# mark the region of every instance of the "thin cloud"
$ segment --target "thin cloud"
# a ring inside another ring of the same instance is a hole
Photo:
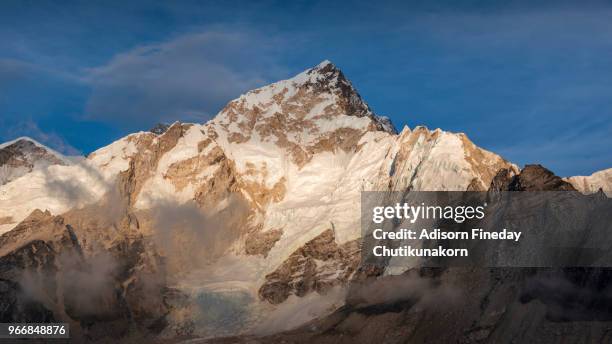
[[[143,128],[143,123],[152,124],[161,121],[181,120],[202,122],[212,117],[228,101],[253,88],[266,84],[282,73],[275,58],[277,38],[272,38],[253,33],[240,33],[215,31],[184,35],[163,43],[139,46],[131,50],[116,55],[107,64],[86,70],[83,80],[91,86],[92,92],[86,106],[86,118],[116,123],[128,128],[134,127]]]
[[[70,144],[60,135],[54,132],[45,132],[31,119],[24,120],[12,123],[0,120],[0,143],[24,136],[30,137],[43,144],[65,155],[72,156],[81,155],[81,152]]]

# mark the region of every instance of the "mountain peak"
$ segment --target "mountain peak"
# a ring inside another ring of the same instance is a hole
[[[361,132],[370,131],[383,131],[396,133],[388,118],[380,117],[375,115],[340,69],[326,59],[317,65],[289,79],[279,81],[251,91],[230,102],[212,121],[223,128],[240,141],[246,140],[255,132],[265,141],[272,136],[272,131],[282,130],[284,135],[288,135],[296,138],[295,143],[301,145],[322,136],[343,128],[355,129]]]
[[[303,72],[295,76],[295,78],[299,78],[300,75],[305,73],[306,74],[313,75],[315,74],[328,76],[333,76],[335,77],[340,76],[347,81],[343,73],[339,67],[331,61],[326,59],[321,62],[315,66],[307,69]]]
[[[79,158],[76,156],[72,157],[68,157],[57,151],[34,139],[28,136],[22,136],[15,139],[0,144],[0,149],[10,148],[13,150],[22,150],[20,151],[35,150],[44,151],[51,156],[54,156],[56,159],[61,160],[65,163],[69,163],[73,158]]]
[[[224,133],[230,143],[244,143],[253,139],[257,142],[270,142],[291,151],[299,165],[307,160],[316,152],[336,150],[354,150],[361,137],[368,132],[385,132],[395,134],[395,130],[388,118],[376,116],[363,100],[351,83],[339,69],[329,61],[325,60],[317,65],[289,79],[279,81],[251,91],[230,102],[211,122],[217,133]]]
[[[297,85],[309,87],[320,91],[335,92],[340,91],[342,96],[349,98],[354,97],[358,98],[360,104],[364,109],[362,111],[371,112],[367,104],[363,101],[358,93],[351,83],[340,69],[329,60],[325,60],[314,67],[310,68],[288,80],[280,81],[279,83],[291,82]]]
[[[329,60],[326,59],[324,60],[318,64],[315,68],[319,68],[324,67],[328,65],[332,65],[333,67],[333,63]]]
[[[42,167],[52,165],[64,165],[68,164],[67,159],[62,155],[45,146],[33,139],[28,137],[20,137],[16,139],[2,144],[0,144],[0,185],[5,184],[30,172],[37,167]]]
[[[15,139],[0,144],[0,149],[13,145],[18,143],[23,144],[27,142],[37,145],[37,146],[46,147],[35,140],[29,137],[25,136],[22,136]]]

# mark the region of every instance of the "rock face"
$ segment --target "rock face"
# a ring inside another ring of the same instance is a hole
[[[43,168],[52,165],[63,165],[67,164],[67,160],[57,153],[52,151],[31,139],[27,138],[21,138],[11,142],[0,145],[0,186],[31,172],[35,168]]]
[[[500,169],[492,182],[491,189],[498,191],[577,191],[572,184],[553,174],[554,173],[540,165],[527,165],[517,174],[513,171],[506,169]]]
[[[93,341],[113,338],[118,339],[129,335],[146,337],[157,332],[155,325],[168,311],[165,301],[164,274],[156,270],[161,262],[156,258],[154,248],[146,246],[142,236],[130,237],[128,228],[105,229],[100,223],[92,228],[91,223],[99,220],[89,214],[89,210],[81,210],[55,217],[48,212],[35,211],[13,230],[0,236],[1,247],[0,270],[2,288],[0,296],[5,307],[0,314],[2,321],[9,322],[14,321],[69,322],[71,327],[71,339],[83,341]],[[103,229],[107,233],[95,233]],[[81,225],[76,228],[69,223]]]
[[[358,143],[367,131],[381,131],[394,134],[395,130],[388,119],[374,115],[368,106],[338,68],[328,61],[324,61],[319,65],[300,74],[291,79],[282,81],[251,91],[228,104],[216,117],[209,129],[215,133],[224,132],[227,142],[237,144],[244,143],[269,142],[285,151],[291,158],[294,164],[301,168],[310,161],[315,154],[340,150],[351,152],[358,148]]]
[[[348,289],[351,282],[382,274],[359,267],[360,191],[461,190],[488,190],[490,185],[499,190],[570,190],[572,186],[541,167],[528,166],[523,170],[497,155],[477,147],[465,135],[419,127],[405,128],[398,134],[388,120],[374,114],[342,72],[328,60],[296,76],[249,92],[230,102],[213,120],[203,124],[178,123],[132,134],[98,150],[79,163],[33,168],[26,176],[0,185],[0,250],[5,269],[0,271],[0,296],[10,310],[21,319],[45,317],[70,321],[85,339],[98,339],[106,332],[160,337],[195,336],[209,337],[252,332],[287,312],[287,308],[317,306],[301,323],[326,314],[345,301],[342,293],[332,295],[329,290]],[[27,298],[24,278],[31,270],[42,271],[42,294],[54,297]],[[361,317],[374,313],[393,318],[380,304],[356,313],[351,303],[342,312],[356,321],[342,326],[364,326]],[[97,290],[88,283],[65,283],[68,275],[103,287],[91,301],[71,299],[75,289]],[[467,272],[462,276],[472,285]],[[77,258],[65,261],[65,255]]]
[[[245,253],[249,255],[262,255],[265,257],[276,243],[281,238],[282,234],[282,230],[276,229],[272,229],[266,232],[262,232],[258,227],[254,232],[247,237],[245,243]]]
[[[296,251],[292,253],[286,261],[274,271],[266,276],[266,280],[259,290],[260,297],[273,304],[279,304],[286,300],[291,294],[302,297],[313,291],[323,294],[333,286],[345,284],[359,265],[360,253],[358,241],[351,241],[339,246],[335,241],[333,230],[328,229]]]

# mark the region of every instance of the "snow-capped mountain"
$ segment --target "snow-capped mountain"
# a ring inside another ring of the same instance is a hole
[[[146,328],[164,319],[159,333],[166,336],[185,335],[214,336],[277,329],[287,329],[333,311],[344,302],[345,288],[359,266],[360,192],[366,190],[487,190],[500,169],[518,175],[519,167],[473,144],[466,135],[418,127],[397,132],[387,118],[375,115],[341,71],[328,60],[296,76],[249,92],[230,102],[215,118],[204,124],[178,123],[132,134],[94,152],[78,163],[67,163],[58,155],[37,153],[37,161],[56,161],[43,168],[22,169],[28,174],[18,179],[13,171],[0,188],[0,209],[1,255],[22,260],[22,266],[41,268],[39,261],[30,260],[28,252],[45,252],[45,259],[56,260],[62,252],[77,252],[80,264],[98,264],[99,257],[112,252],[105,280],[120,297],[105,289],[105,297],[114,300],[105,312],[109,319],[130,318],[126,321]],[[589,193],[600,185],[610,191],[610,178],[598,177],[575,177],[567,179],[578,189]],[[40,304],[55,318],[72,320],[91,313],[91,309],[66,312],[70,304]],[[207,319],[205,307],[213,308],[217,318]],[[81,323],[83,333],[95,333],[91,326]],[[0,161],[18,161],[22,158],[3,159],[3,153],[10,145],[0,151]],[[309,310],[287,319],[296,308]],[[51,152],[36,144],[34,151]],[[71,267],[58,262],[58,270]],[[184,302],[185,297],[199,302]],[[276,322],[283,317],[283,327]]]
[[[58,153],[30,138],[26,137],[22,137],[17,139],[0,145],[0,185],[3,185],[28,173],[35,169],[44,168],[53,165],[66,165],[70,164],[70,160]]]

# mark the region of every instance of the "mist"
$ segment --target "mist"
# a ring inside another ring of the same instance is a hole
[[[390,275],[375,279],[356,283],[351,286],[348,302],[355,307],[362,308],[378,305],[386,305],[408,303],[428,308],[441,307],[449,307],[456,303],[461,293],[459,289],[447,283],[441,283],[430,278],[420,276],[416,271],[412,270],[400,275]]]
[[[213,261],[231,247],[245,230],[244,225],[248,215],[248,207],[245,201],[236,195],[232,195],[228,198],[224,207],[219,210],[204,210],[196,202],[192,201],[181,204],[165,201],[157,202],[151,209],[152,219],[153,239],[156,245],[167,259],[171,271],[178,272],[186,272],[191,269],[198,268]]]

